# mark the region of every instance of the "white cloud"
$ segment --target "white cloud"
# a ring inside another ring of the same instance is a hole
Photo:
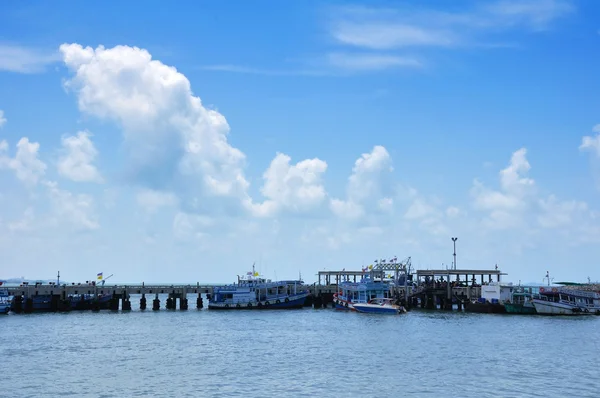
[[[137,203],[147,211],[151,213],[156,212],[159,208],[169,206],[174,206],[178,204],[178,199],[173,193],[169,192],[162,192],[148,189],[144,189],[136,194]]]
[[[383,211],[389,213],[393,212],[394,208],[394,201],[393,199],[388,197],[383,197],[385,198],[381,198],[378,202],[378,207]]]
[[[7,120],[4,115],[4,111],[2,110],[0,110],[0,128],[1,128],[6,124]]]
[[[500,191],[495,191],[488,188],[476,180],[471,191],[474,207],[478,210],[489,211],[489,216],[486,220],[486,224],[493,228],[501,229],[514,227],[522,223],[522,219],[521,215],[526,209],[535,191],[535,183],[533,179],[525,177],[531,167],[526,157],[526,148],[521,148],[513,153],[509,165],[499,173],[500,177]]]
[[[436,208],[430,205],[420,198],[416,198],[409,207],[405,213],[404,216],[406,219],[411,220],[421,219],[429,216],[435,213],[437,210]]]
[[[31,186],[35,185],[45,173],[46,167],[45,163],[38,159],[39,143],[29,141],[28,137],[22,137],[17,144],[17,151],[13,159],[6,154],[8,149],[8,145],[6,141],[0,141],[0,168],[5,168],[12,169],[15,173],[18,179]]]
[[[315,208],[322,204],[327,195],[326,191],[323,185],[321,175],[327,170],[327,163],[317,158],[303,160],[294,165],[290,165],[291,158],[284,154],[278,153],[262,176],[265,181],[261,191],[267,200],[260,204],[252,205],[253,210],[257,215],[270,216],[284,208],[294,212],[304,212]]]
[[[361,205],[351,201],[346,201],[337,199],[333,198],[335,199],[331,199],[330,204],[331,211],[337,216],[342,218],[353,219],[357,219],[365,215],[365,211]]]
[[[585,136],[582,138],[582,142],[579,148],[582,151],[590,151],[595,155],[600,158],[600,123],[591,130],[597,134],[594,136]]]
[[[375,146],[371,152],[362,154],[356,161],[351,175],[348,181],[346,201],[334,198],[330,199],[330,207],[333,212],[340,217],[353,219],[362,217],[366,214],[367,210],[371,210],[381,208],[379,201],[390,197],[386,194],[389,189],[386,185],[385,174],[393,171],[391,158],[387,150],[382,146]],[[389,204],[388,205],[386,211],[390,211]]]
[[[473,8],[452,12],[442,12],[424,8],[403,6],[399,5],[396,9],[386,8],[386,9],[363,7],[340,7],[334,8],[331,26],[331,36],[341,44],[377,50],[412,47],[451,47],[474,44],[479,36],[507,29],[523,27],[535,30],[543,30],[556,20],[571,13],[574,9],[570,2],[561,0],[503,0],[478,5]]]
[[[332,33],[335,39],[344,44],[381,50],[401,47],[414,46],[449,46],[454,44],[455,40],[449,32],[430,30],[402,23],[391,23],[365,22],[361,23],[353,22],[342,22],[337,25]]]
[[[68,191],[64,190],[58,188],[58,183],[49,181],[44,183],[48,189],[48,193],[57,219],[56,223],[66,222],[72,226],[75,230],[95,230],[100,227],[94,209],[94,200],[90,195],[80,194],[74,194]]]
[[[83,112],[104,119],[113,120],[123,127],[125,142],[128,149],[130,174],[137,184],[155,189],[179,188],[182,192],[194,188],[196,193],[205,197],[234,197],[247,200],[248,183],[242,170],[245,160],[244,153],[228,144],[229,125],[221,113],[203,106],[199,97],[193,95],[188,79],[174,68],[153,59],[148,51],[136,47],[118,46],[108,49],[100,46],[95,49],[77,44],[64,44],[59,47],[65,63],[74,74],[65,86],[77,92],[79,109]]]
[[[58,161],[58,171],[61,175],[74,181],[83,182],[102,182],[103,180],[96,167],[92,164],[97,156],[98,152],[90,138],[92,135],[86,131],[81,131],[75,136],[62,137],[63,154]]]
[[[331,66],[342,69],[359,71],[363,70],[367,71],[374,70],[380,70],[397,67],[419,67],[423,65],[420,62],[414,58],[406,57],[402,57],[394,55],[378,54],[369,54],[363,53],[361,54],[336,52],[328,54],[327,60]]]
[[[8,227],[10,231],[29,231],[32,229],[32,225],[35,218],[34,216],[34,212],[33,208],[29,207],[25,211],[22,218],[20,220],[9,223]]]
[[[196,240],[202,240],[207,238],[211,235],[205,231],[214,224],[214,220],[210,217],[186,213],[184,212],[178,212],[175,216],[173,222],[173,232],[175,237],[179,240],[185,241]]]
[[[458,216],[461,214],[460,209],[454,206],[449,206],[446,210],[446,215],[451,218],[453,218]]]
[[[539,202],[541,212],[538,216],[539,225],[545,228],[549,228],[572,227],[576,217],[579,218],[584,213],[588,211],[588,207],[586,203],[574,200],[568,201],[559,201],[554,195],[550,195],[547,199],[540,199]]]
[[[483,7],[493,18],[496,24],[509,25],[514,25],[521,24],[529,26],[535,30],[541,30],[546,29],[551,22],[573,12],[575,9],[572,3],[567,0],[502,0],[497,2],[493,2]]]
[[[44,71],[45,67],[48,65],[59,61],[60,57],[58,54],[38,49],[29,48],[25,47],[5,44],[0,44],[0,71],[5,71],[21,73],[35,73]]]

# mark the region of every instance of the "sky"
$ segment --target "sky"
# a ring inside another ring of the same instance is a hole
[[[51,279],[60,270],[62,280],[85,281],[101,272],[115,283],[132,282],[232,282],[255,266],[264,276],[275,279],[301,278],[313,283],[319,270],[358,270],[378,259],[409,258],[416,270],[452,267],[455,236],[458,269],[501,269],[504,281],[541,283],[548,270],[555,281],[600,280],[600,52],[599,3],[591,0],[392,1],[227,1],[94,3],[66,1],[0,2],[0,278]]]

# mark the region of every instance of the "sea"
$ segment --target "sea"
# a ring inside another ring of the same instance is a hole
[[[567,397],[600,397],[600,317],[556,317],[448,312],[437,310],[414,310],[402,315],[379,315],[340,312],[330,309],[235,311],[196,310],[192,299],[188,311],[139,311],[139,298],[132,296],[133,311],[129,312],[81,312],[21,315],[10,314],[0,318],[1,397],[278,397]]]

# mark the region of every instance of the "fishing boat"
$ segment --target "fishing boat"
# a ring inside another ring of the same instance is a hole
[[[8,314],[11,308],[10,296],[8,290],[6,289],[0,289],[0,315],[3,314]]]
[[[336,310],[355,311],[354,304],[363,304],[367,303],[371,300],[392,298],[392,293],[389,283],[381,278],[375,278],[373,271],[365,273],[359,282],[344,281],[340,283],[338,292],[334,294],[333,299]]]
[[[538,286],[516,286],[513,291],[511,300],[504,302],[504,306],[507,313],[516,314],[536,314],[537,312],[533,304],[532,299],[538,296],[540,287]]]
[[[263,278],[255,270],[253,265],[253,270],[242,277],[238,276],[238,281],[234,284],[215,288],[212,295],[209,298],[208,308],[217,310],[248,309],[283,309],[302,308],[310,292],[306,289],[302,280],[291,280],[273,281]]]
[[[367,301],[367,303],[353,303],[353,309],[358,312],[362,313],[385,314],[398,314],[405,313],[406,309],[402,306],[394,304],[393,299],[389,298],[378,298]]]
[[[571,285],[567,286],[540,288],[540,297],[533,298],[532,302],[538,314],[547,315],[600,315],[600,285]]]

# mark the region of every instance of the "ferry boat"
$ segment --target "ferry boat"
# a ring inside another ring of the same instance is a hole
[[[474,301],[468,301],[465,305],[465,312],[482,313],[506,313],[506,309],[504,303],[510,299],[512,295],[513,287],[512,283],[505,284],[497,282],[493,282],[481,286],[481,297]]]
[[[389,298],[377,298],[365,303],[353,303],[353,309],[358,312],[362,313],[385,314],[397,314],[406,313],[406,309],[402,306],[394,304],[393,299]]]
[[[239,309],[282,309],[303,308],[306,298],[311,294],[305,287],[302,280],[293,280],[273,281],[263,278],[255,271],[253,265],[253,270],[242,277],[238,276],[238,281],[234,284],[215,288],[209,300],[208,309],[220,309],[224,310]]]
[[[539,296],[540,286],[516,286],[513,291],[512,300],[504,302],[504,306],[507,313],[516,314],[536,314],[537,312],[532,301],[533,298]]]
[[[368,303],[370,300],[392,298],[392,294],[389,283],[381,279],[374,278],[374,273],[370,272],[365,274],[359,282],[344,281],[339,284],[339,291],[333,295],[336,310],[356,311],[354,304]]]
[[[600,315],[600,285],[577,285],[573,286],[568,286],[540,288],[540,295],[532,300],[532,302],[538,314],[547,315]]]
[[[11,308],[10,296],[7,289],[0,289],[0,314],[8,314]]]

